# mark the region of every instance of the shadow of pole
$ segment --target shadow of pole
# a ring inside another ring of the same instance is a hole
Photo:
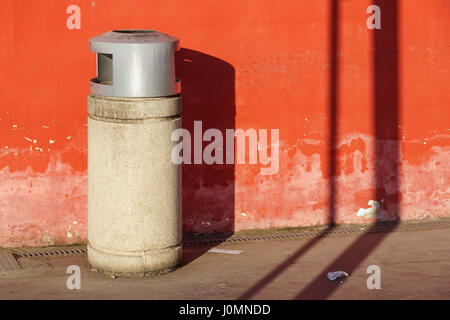
[[[263,289],[266,285],[273,281],[293,263],[324,238],[335,227],[336,205],[336,166],[337,132],[338,104],[338,58],[339,28],[338,21],[339,11],[338,0],[331,0],[330,17],[330,55],[329,59],[330,63],[329,92],[329,106],[328,110],[329,118],[329,133],[328,137],[329,153],[329,170],[328,168],[329,183],[328,198],[329,196],[328,211],[328,228],[322,231],[319,236],[312,239],[299,249],[288,259],[278,266],[245,292],[237,299],[244,300],[250,299]]]
[[[382,16],[382,30],[373,30],[375,47],[373,68],[374,82],[375,166],[375,178],[376,200],[381,202],[375,225],[361,236],[337,258],[332,262],[302,291],[294,298],[298,299],[327,299],[338,287],[340,282],[329,282],[326,277],[327,272],[342,270],[350,274],[355,270],[396,226],[399,219],[399,176],[398,172],[399,152],[398,129],[399,122],[398,63],[398,7],[397,0],[379,0],[374,3],[381,8]],[[384,233],[375,233],[378,225],[387,220],[394,221],[387,226]]]
[[[338,284],[328,280],[326,276],[327,272],[332,271],[342,270],[352,273],[356,268],[381,242],[398,224],[400,195],[399,190],[398,163],[399,159],[398,132],[399,119],[398,68],[398,9],[397,0],[379,0],[375,3],[382,8],[382,30],[374,30],[374,90],[375,156],[375,197],[381,204],[375,224],[336,259],[327,266],[308,286],[297,295],[294,299],[326,299],[337,289]],[[331,0],[330,49],[330,90],[329,113],[330,120],[329,143],[330,178],[329,187],[329,227],[319,236],[311,240],[298,250],[294,254],[241,295],[238,299],[249,299],[253,297],[310,249],[326,236],[326,233],[334,228],[336,213],[336,167],[337,159],[336,148],[337,144],[338,94],[338,61],[339,27],[338,23],[339,11],[338,0]],[[387,220],[394,221],[384,228],[385,233],[376,233],[378,225]]]
[[[336,152],[337,148],[337,140],[338,134],[337,121],[339,112],[338,107],[338,68],[339,64],[338,59],[339,31],[339,26],[338,22],[339,14],[339,7],[338,0],[331,0],[331,7],[330,42],[330,67],[329,88],[330,92],[329,99],[329,135],[328,139],[329,143],[329,194],[329,227],[332,228],[335,226],[336,212],[336,178],[337,156]]]

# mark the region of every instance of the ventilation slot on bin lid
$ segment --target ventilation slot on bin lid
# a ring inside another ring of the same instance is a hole
[[[91,80],[91,93],[107,96],[120,97],[159,97],[175,95],[180,93],[180,83],[175,77],[175,53],[179,48],[179,39],[154,30],[114,30],[93,38],[89,40],[90,50],[97,53],[97,77]]]

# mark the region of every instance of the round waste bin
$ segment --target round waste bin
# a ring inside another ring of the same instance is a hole
[[[91,93],[88,98],[88,260],[93,269],[118,276],[144,276],[161,274],[172,270],[179,264],[181,257],[181,166],[172,162],[171,151],[177,142],[171,141],[172,132],[181,127],[181,107],[180,86],[175,76],[175,52],[180,46],[177,38],[152,30],[115,30],[90,39],[90,49],[97,53],[97,77],[91,80]]]

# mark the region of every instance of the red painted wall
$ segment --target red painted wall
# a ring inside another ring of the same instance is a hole
[[[183,165],[183,225],[185,232],[231,231],[245,229],[324,224],[332,218],[338,223],[362,223],[374,220],[355,215],[359,208],[368,208],[368,200],[380,201],[379,220],[416,219],[449,215],[449,134],[450,2],[446,0],[410,0],[394,1],[356,0],[338,1],[324,0],[255,1],[251,0],[210,1],[190,0],[165,1],[49,0],[43,1],[3,0],[0,7],[0,246],[43,245],[55,243],[71,243],[86,240],[87,210],[87,98],[90,78],[95,76],[95,54],[89,51],[87,39],[113,29],[151,28],[180,37],[182,50],[177,56],[177,74],[183,81],[183,126],[192,130],[194,120],[203,120],[203,128],[263,128],[280,130],[280,170],[275,176],[261,176],[259,165]],[[66,9],[71,3],[81,7],[81,30],[68,30]],[[366,8],[377,3],[381,9],[381,30],[368,30]]]

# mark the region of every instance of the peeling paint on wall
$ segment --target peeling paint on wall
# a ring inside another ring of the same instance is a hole
[[[44,2],[0,1],[0,41],[6,49],[0,52],[0,246],[45,245],[82,241],[87,239],[87,124],[86,97],[89,93],[89,81],[95,73],[95,58],[87,47],[88,38],[109,26],[111,15],[125,24],[146,25],[150,20],[162,31],[180,37],[182,47],[199,53],[185,62],[196,69],[176,67],[183,72],[183,126],[192,126],[187,120],[201,120],[215,128],[278,128],[280,141],[279,173],[273,176],[261,176],[259,165],[209,166],[183,166],[183,232],[226,232],[257,228],[309,226],[328,223],[330,206],[330,149],[336,152],[335,193],[337,223],[366,223],[372,219],[357,215],[358,210],[377,210],[377,220],[392,220],[398,212],[401,219],[417,219],[450,215],[450,149],[449,108],[450,58],[448,24],[449,0],[435,0],[432,4],[421,0],[408,0],[408,7],[402,6],[398,14],[401,24],[397,54],[400,61],[399,78],[399,122],[382,124],[382,131],[398,130],[399,141],[374,139],[373,32],[365,28],[367,2],[357,0],[348,0],[342,8],[344,26],[339,45],[339,92],[336,146],[331,146],[329,139],[330,56],[329,39],[329,2],[288,0],[281,3],[262,1],[257,4],[247,1],[218,2],[204,14],[204,3],[181,0],[177,6],[166,3],[156,6],[140,1],[118,2],[113,6],[97,2],[93,11],[91,1],[78,1],[89,22],[75,32],[53,18],[65,12],[67,4],[58,0],[49,0]],[[375,166],[382,168],[382,181],[377,181]],[[29,21],[33,21],[33,32],[39,36],[29,38]],[[392,181],[398,168],[399,190]],[[426,25],[416,23],[425,18],[434,22]],[[46,58],[37,65],[35,55]],[[168,11],[178,19],[166,19]],[[128,10],[138,4],[143,10]],[[216,34],[221,34],[221,41],[216,41]],[[373,152],[377,143],[379,155]],[[398,149],[399,158],[392,156]]]

